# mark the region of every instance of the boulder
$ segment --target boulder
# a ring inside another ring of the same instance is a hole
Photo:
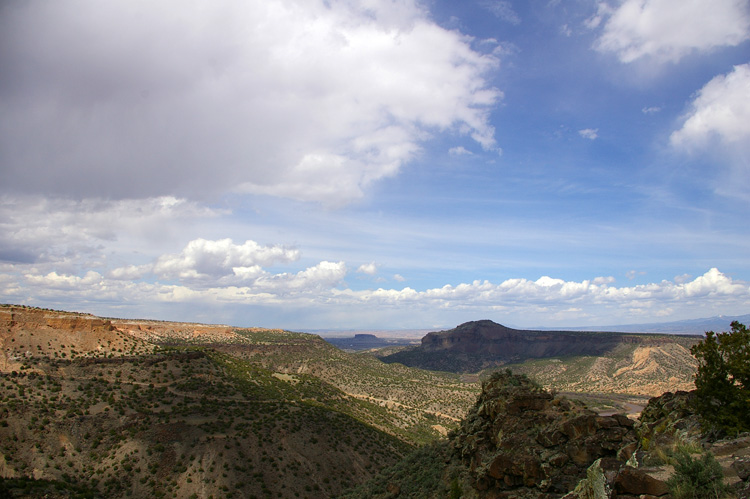
[[[732,468],[741,480],[746,481],[750,478],[750,457],[742,457],[736,459],[731,466]]]
[[[614,489],[619,494],[626,494],[638,496],[645,495],[660,497],[669,493],[669,488],[666,483],[653,477],[638,469],[628,466],[624,466],[619,470],[614,481]]]

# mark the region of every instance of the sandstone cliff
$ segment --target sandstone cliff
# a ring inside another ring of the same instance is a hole
[[[0,372],[18,369],[30,357],[64,358],[115,356],[148,352],[154,347],[115,328],[111,321],[88,314],[65,312],[19,306],[0,306]]]

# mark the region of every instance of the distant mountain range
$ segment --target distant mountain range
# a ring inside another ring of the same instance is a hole
[[[540,326],[528,328],[513,324],[509,324],[510,327],[521,330],[558,331],[588,331],[611,332],[661,333],[668,334],[703,334],[707,331],[721,332],[729,330],[731,322],[738,321],[744,324],[750,324],[750,314],[735,316],[726,316],[722,315],[712,317],[668,322],[646,323],[635,323],[619,325],[563,327],[546,327]],[[443,328],[424,329],[360,330],[335,330],[307,329],[303,332],[319,335],[328,341],[334,339],[334,344],[340,340],[353,340],[355,336],[362,334],[373,335],[382,340],[389,339],[420,339],[431,332],[450,329],[451,325]]]
[[[720,332],[729,331],[731,322],[736,321],[746,324],[750,324],[750,314],[736,316],[716,316],[712,317],[660,323],[647,323],[605,326],[598,326],[563,328],[558,327],[552,328],[538,327],[534,329],[541,330],[596,331],[609,332],[632,332],[655,333],[678,334],[703,334],[708,331]]]

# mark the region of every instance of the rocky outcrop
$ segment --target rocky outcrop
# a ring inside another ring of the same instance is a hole
[[[10,306],[0,308],[0,328],[10,328],[16,326],[25,326],[31,328],[44,327],[71,332],[90,332],[102,328],[112,329],[111,322],[107,320],[87,314],[51,311],[40,309]]]
[[[615,458],[621,449],[637,440],[633,421],[622,415],[600,416],[579,404],[562,397],[556,397],[538,387],[526,378],[504,372],[495,374],[483,387],[482,394],[451,442],[454,458],[466,469],[465,482],[481,497],[558,497],[571,490],[586,476],[589,466],[598,459],[607,457]]]
[[[703,436],[699,419],[694,410],[695,392],[678,391],[678,392],[667,392],[658,397],[651,398],[646,407],[642,410],[637,427],[642,451],[673,447],[678,443],[699,446]]]
[[[5,305],[0,307],[0,373],[19,369],[31,358],[53,358],[68,359],[84,357],[93,357],[116,356],[141,353],[153,350],[152,346],[141,340],[125,334],[115,328],[110,320],[88,314],[57,311],[30,307]]]

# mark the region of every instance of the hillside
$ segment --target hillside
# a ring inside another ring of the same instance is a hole
[[[14,306],[0,306],[0,496],[27,497],[396,497],[505,497],[558,497],[578,486],[598,459],[622,459],[628,445],[663,442],[657,431],[690,428],[680,421],[668,423],[658,420],[674,403],[667,397],[659,407],[650,403],[643,413],[654,420],[643,430],[620,414],[620,407],[636,407],[646,394],[661,395],[662,387],[691,387],[696,362],[687,350],[696,338],[612,333],[572,333],[516,331],[487,321],[468,323],[450,331],[430,334],[408,355],[456,366],[481,364],[483,370],[458,373],[428,371],[393,362],[385,364],[369,353],[346,353],[315,335],[272,329],[96,317],[92,315]],[[466,379],[484,379],[482,390]],[[576,401],[553,390],[575,392]]]
[[[368,482],[345,494],[346,499],[394,498],[444,498],[487,499],[510,498],[533,499],[603,499],[670,498],[676,483],[683,483],[704,468],[694,464],[686,474],[677,474],[677,464],[687,456],[697,464],[716,457],[717,473],[714,478],[701,473],[699,483],[704,487],[713,487],[712,483],[724,483],[732,495],[728,497],[750,498],[750,434],[729,440],[714,441],[704,436],[697,416],[692,411],[691,392],[667,393],[650,401],[637,422],[619,414],[603,416],[587,408],[585,404],[549,393],[524,376],[498,370],[483,385],[482,393],[462,424],[448,439],[420,449]],[[721,494],[686,495],[680,497],[725,497]]]
[[[651,396],[656,396],[666,391],[685,390],[691,389],[697,363],[688,350],[701,337],[627,333],[517,330],[488,321],[476,321],[463,324],[451,330],[430,333],[423,338],[421,345],[380,356],[384,362],[457,373],[471,373],[490,372],[502,366],[527,375],[547,388],[562,391],[617,393]]]
[[[460,491],[455,497],[512,497],[555,498],[573,490],[580,480],[586,477],[588,466],[601,457],[616,457],[620,449],[637,440],[633,421],[623,416],[598,416],[583,405],[548,393],[524,377],[498,371],[484,384],[482,393],[465,420],[450,440],[423,457],[423,468],[432,468],[432,474],[439,478],[432,483],[421,485],[422,491],[414,490],[408,478],[412,473],[419,475],[421,471],[414,469],[392,476],[389,484],[376,480],[353,493],[352,497],[387,497],[387,489],[407,491],[406,497],[447,497],[449,490]]]
[[[435,439],[456,426],[478,394],[477,385],[464,383],[454,376],[383,364],[371,356],[346,354],[316,336],[278,330],[246,329],[196,324],[105,319],[83,314],[5,306],[0,308],[0,477],[55,487],[107,496],[204,497],[309,497],[334,496],[349,487],[361,483],[397,460],[417,444]]]
[[[246,497],[282,493],[286,498],[312,491],[331,496],[371,476],[375,469],[394,463],[410,446],[338,410],[343,394],[313,379],[302,378],[295,384],[275,378],[272,373],[254,369],[216,353],[169,351],[149,356],[49,361],[33,358],[20,373],[3,374],[0,389],[3,404],[0,426],[0,474],[4,477],[28,477],[58,481],[98,491],[108,497],[177,495],[182,498],[201,491],[208,495]]]

